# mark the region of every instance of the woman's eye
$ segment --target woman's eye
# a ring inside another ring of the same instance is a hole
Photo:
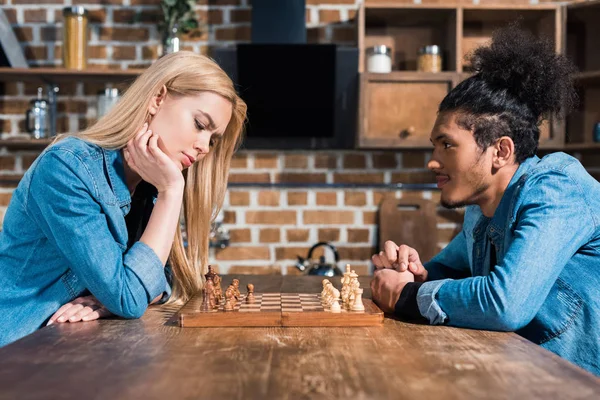
[[[215,140],[211,138],[209,142],[209,147],[213,147],[214,146],[216,142]]]
[[[200,123],[201,122],[195,121],[196,127],[199,130],[205,130],[205,126]]]

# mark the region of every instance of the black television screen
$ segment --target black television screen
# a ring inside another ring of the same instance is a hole
[[[335,98],[336,45],[272,44],[240,44],[237,48],[237,75],[238,91],[248,106],[248,123],[246,129],[248,138],[330,138],[334,136]]]

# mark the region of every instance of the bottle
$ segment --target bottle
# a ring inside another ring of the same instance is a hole
[[[26,111],[26,117],[25,121],[26,129],[31,135],[32,139],[40,139],[47,138],[50,134],[50,118],[49,105],[47,100],[42,98],[42,90],[41,86],[38,90],[38,94],[37,99],[31,100],[31,108]]]
[[[88,20],[88,13],[83,6],[71,6],[63,9],[63,15],[64,19],[63,26],[63,64],[64,68],[81,70],[85,69],[87,65]]]

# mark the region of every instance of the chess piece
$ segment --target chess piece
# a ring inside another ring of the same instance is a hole
[[[226,291],[225,294],[225,300],[224,311],[233,311],[235,307],[235,300],[234,293],[235,295],[234,289],[232,285],[230,285]]]
[[[332,293],[332,300],[330,308],[331,313],[341,313],[341,307],[339,303],[340,295],[340,291],[335,288],[333,288]]]
[[[251,304],[255,302],[254,289],[254,285],[252,284],[248,284],[247,287],[247,291],[246,302]]]
[[[323,279],[322,282],[323,289],[320,295],[320,298],[323,299],[327,291],[327,284],[331,282],[327,279]]]
[[[348,299],[346,303],[346,309],[351,310],[353,307],[356,296],[356,289],[360,288],[360,284],[358,280],[358,275],[354,272],[356,271],[351,271],[350,275],[349,276],[350,280],[348,292]]]
[[[214,293],[214,284],[212,280],[208,279],[205,284],[205,293],[206,297],[208,297],[211,308],[215,309],[217,305]]]
[[[342,281],[342,285],[341,296],[342,304],[345,308],[346,307],[348,302],[349,292],[350,286],[349,288],[350,280],[350,273],[351,273],[349,264],[347,264],[346,267],[346,271],[343,276]]]
[[[208,265],[208,271],[205,275],[205,277],[206,281],[210,280],[214,282],[214,278],[216,274],[213,269],[211,265]]]
[[[209,298],[207,294],[206,288],[203,288],[202,291],[202,303],[200,307],[200,311],[205,312],[211,311],[212,309]]]
[[[334,288],[332,283],[331,282],[327,282],[325,289],[325,294],[322,299],[322,302],[327,306],[329,306],[331,303],[331,293],[333,288]]]
[[[233,279],[232,284],[235,289],[235,295],[236,301],[239,301],[241,297],[241,294],[239,288],[239,280],[237,279]]]
[[[215,301],[217,305],[221,304],[223,300],[223,294],[221,286],[221,278],[219,275],[215,274],[214,278],[213,276],[214,287]]]
[[[358,288],[354,290],[354,301],[352,307],[352,311],[364,311],[365,309],[362,299],[363,290],[362,288]]]

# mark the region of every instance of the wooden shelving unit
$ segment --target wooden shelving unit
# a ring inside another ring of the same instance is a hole
[[[430,148],[429,136],[435,120],[438,105],[447,93],[470,74],[469,66],[464,64],[465,55],[478,46],[489,42],[493,31],[520,17],[524,26],[536,34],[552,38],[559,53],[564,48],[563,19],[563,6],[555,4],[524,5],[496,4],[474,5],[454,4],[408,4],[391,0],[366,0],[359,10],[358,14],[360,93],[358,148]],[[366,49],[377,44],[388,45],[392,50],[393,73],[388,74],[374,74],[366,72]],[[418,49],[424,45],[440,45],[443,52],[443,73],[425,73],[416,71]],[[541,127],[540,148],[560,148],[564,142],[565,124],[553,119]]]
[[[45,148],[51,143],[52,139],[24,139],[19,138],[17,139],[0,139],[0,148],[4,147],[10,150],[40,150]]]
[[[139,69],[123,70],[96,69],[80,71],[61,68],[16,68],[0,67],[0,82],[19,81],[29,82],[33,81],[40,82],[50,82],[55,83],[79,81],[91,82],[96,81],[104,82],[109,81],[115,81],[134,80],[143,70]]]

